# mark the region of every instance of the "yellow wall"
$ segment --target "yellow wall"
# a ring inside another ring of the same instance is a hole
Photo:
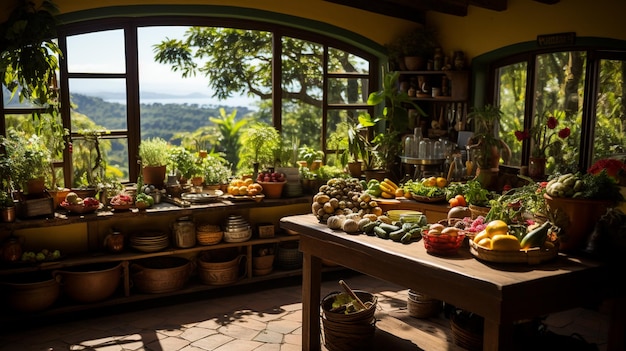
[[[469,58],[513,44],[536,40],[537,35],[550,34],[566,32],[575,32],[578,37],[601,37],[626,40],[626,30],[624,30],[624,15],[626,11],[626,1],[620,0],[564,0],[555,5],[546,5],[532,0],[508,0],[508,10],[501,12],[492,11],[470,6],[467,17],[462,17],[431,13],[427,17],[428,23],[436,28],[441,33],[441,41],[446,52],[457,50],[463,50]]]
[[[508,10],[500,12],[469,6],[468,15],[461,17],[429,12],[427,16],[428,25],[438,29],[440,42],[446,53],[456,50],[463,50],[469,58],[513,44],[535,40],[537,35],[565,32],[574,32],[580,37],[601,37],[626,40],[626,31],[618,29],[623,27],[623,19],[626,12],[626,0],[564,0],[555,5],[547,5],[531,0],[508,0]],[[225,0],[109,0],[93,1],[55,0],[62,14],[113,6],[138,5],[220,5],[263,10],[323,22],[358,34],[382,45],[388,43],[396,36],[419,25],[409,21],[396,19],[319,0],[277,1]],[[18,0],[8,0],[0,4],[0,22],[4,19],[8,11]]]

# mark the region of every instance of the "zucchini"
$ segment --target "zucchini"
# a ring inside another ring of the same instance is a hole
[[[541,225],[525,235],[522,239],[519,246],[523,249],[528,249],[534,247],[538,247],[542,245],[545,241],[547,237],[548,232],[552,225],[549,221],[547,221]]]
[[[408,232],[404,234],[400,240],[402,243],[407,244],[411,242],[412,238],[412,234],[409,232]]]

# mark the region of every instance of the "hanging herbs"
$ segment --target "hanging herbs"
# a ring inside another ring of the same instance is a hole
[[[22,0],[11,14],[8,20],[0,25],[0,77],[11,92],[12,99],[17,93],[21,104],[25,100],[44,105],[54,101],[57,97],[56,82],[56,72],[58,68],[58,58],[62,54],[55,40],[57,21],[54,15],[58,13],[58,8],[52,1],[44,0],[38,7],[34,2],[27,0]]]

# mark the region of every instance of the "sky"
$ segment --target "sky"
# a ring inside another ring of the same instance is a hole
[[[168,65],[156,63],[153,59],[154,54],[152,46],[166,38],[182,40],[186,27],[148,27],[139,29],[138,44],[140,64],[140,92],[155,92],[182,95],[198,93],[208,96],[212,95],[206,77],[200,75],[182,79],[180,72],[173,72]],[[121,29],[112,31],[86,34],[68,38],[68,68],[70,72],[113,73],[124,73],[124,60],[123,33]],[[124,90],[124,81],[119,79],[108,80],[75,79],[70,82],[71,91],[87,94],[92,93]],[[252,99],[245,97],[234,97],[225,102],[214,99],[210,99],[214,104],[231,105],[249,105]]]

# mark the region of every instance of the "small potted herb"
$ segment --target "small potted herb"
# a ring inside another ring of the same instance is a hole
[[[169,161],[169,157],[170,145],[164,139],[157,137],[141,140],[139,148],[139,156],[141,160],[143,180],[144,184],[150,184],[158,187],[163,185],[166,172],[166,167]]]

